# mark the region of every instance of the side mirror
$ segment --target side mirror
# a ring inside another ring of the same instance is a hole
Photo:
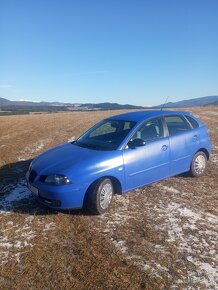
[[[143,139],[137,138],[135,139],[131,141],[130,140],[128,144],[129,148],[135,149],[134,148],[138,147],[145,146],[146,143]]]
[[[76,138],[77,137],[73,136],[66,141],[69,143],[75,142]]]

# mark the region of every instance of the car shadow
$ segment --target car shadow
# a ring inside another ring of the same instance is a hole
[[[73,215],[90,215],[87,211],[83,209],[73,210],[57,210],[51,209],[44,205],[40,203],[34,195],[30,191],[27,187],[25,176],[32,159],[27,159],[29,160],[19,161],[14,163],[3,165],[5,166],[0,167],[0,213],[8,212],[12,212],[31,215],[54,215],[60,213],[68,214]]]

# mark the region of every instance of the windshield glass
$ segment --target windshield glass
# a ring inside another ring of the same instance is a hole
[[[121,143],[127,135],[132,129],[136,123],[137,122],[118,120],[103,120],[103,121],[97,124],[89,130],[76,140],[73,144],[83,147],[90,148],[96,150],[114,150],[118,148]]]

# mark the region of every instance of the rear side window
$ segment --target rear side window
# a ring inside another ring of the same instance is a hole
[[[190,125],[188,123],[183,117],[178,115],[173,115],[175,116],[166,116],[165,119],[168,129],[169,133],[171,136],[176,134],[184,132],[191,129]]]
[[[199,126],[198,122],[193,118],[191,116],[185,115],[185,116],[188,120],[192,126],[194,128],[198,128]]]

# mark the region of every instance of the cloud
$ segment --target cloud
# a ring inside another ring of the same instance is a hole
[[[32,102],[39,103],[40,101],[35,100],[23,99],[19,99],[19,101]]]

